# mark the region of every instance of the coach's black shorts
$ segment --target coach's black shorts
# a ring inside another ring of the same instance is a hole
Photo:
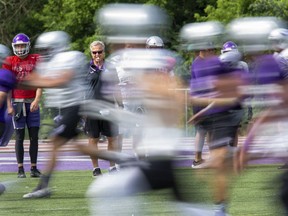
[[[78,122],[79,122],[81,117],[79,114],[79,110],[80,106],[76,105],[71,107],[63,108],[60,111],[61,115],[61,119],[57,124],[55,128],[52,133],[52,136],[59,136],[64,138],[71,139],[77,136],[79,132],[77,129]]]
[[[92,119],[87,118],[86,121],[85,128],[87,133],[90,138],[99,138],[101,134],[108,137],[115,137],[119,135],[119,129],[118,124],[116,124],[112,122],[104,120]]]

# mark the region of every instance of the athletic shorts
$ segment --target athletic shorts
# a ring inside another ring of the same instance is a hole
[[[208,132],[209,134],[210,145],[210,149],[213,149],[221,147],[231,145],[229,146],[234,146],[234,142],[242,119],[244,115],[244,111],[242,109],[239,109],[235,110],[230,110],[223,112],[215,114],[212,114],[202,118],[200,122],[197,125],[197,129],[203,130]]]
[[[92,138],[99,138],[101,134],[108,137],[115,137],[119,135],[119,129],[118,124],[116,124],[112,122],[104,120],[94,119],[87,118],[86,121],[85,128],[86,126],[86,131],[89,137]]]
[[[30,109],[31,103],[19,102],[13,102],[12,105],[14,109],[15,115],[14,113],[13,120],[14,128],[17,129],[24,129],[26,124],[28,128],[33,127],[40,127],[40,111],[39,107],[36,111],[31,112]]]
[[[173,161],[171,160],[149,160],[149,159],[145,162],[147,162],[147,167],[146,165],[142,166],[140,166],[140,168],[149,182],[150,186],[153,190],[166,189],[172,189],[174,194],[176,198],[180,200],[182,199],[180,195],[178,187],[175,179],[174,172]]]
[[[69,107],[60,109],[60,112],[62,117],[57,124],[52,133],[52,136],[59,136],[67,139],[71,139],[75,137],[79,134],[79,130],[77,128],[79,120],[80,122],[81,117],[79,114],[79,112],[80,106],[76,105],[76,106]]]

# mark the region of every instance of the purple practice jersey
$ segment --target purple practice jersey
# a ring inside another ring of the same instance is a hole
[[[235,71],[227,69],[221,62],[217,56],[206,58],[204,59],[198,56],[192,64],[191,71],[190,93],[192,97],[207,98],[214,98],[217,96],[219,96],[217,90],[216,92],[213,85],[213,81],[218,80],[219,76],[224,75],[230,73],[235,73]],[[219,107],[211,109],[205,113],[205,115],[222,112],[232,108],[239,108],[239,105],[235,105],[235,107],[227,106]],[[205,107],[194,106],[193,111],[195,114]],[[241,71],[236,71],[241,77]]]
[[[0,91],[8,93],[11,90],[15,87],[16,83],[16,79],[14,74],[10,71],[6,69],[1,68],[0,71]]]
[[[267,55],[258,56],[255,60],[255,66],[252,72],[252,73],[255,77],[257,85],[258,84],[269,84],[276,83],[284,79],[285,79],[284,71],[280,68],[280,63],[275,56],[271,54],[267,54]]]
[[[10,71],[6,69],[1,68],[0,71],[0,91],[3,92],[7,93],[15,87],[16,83],[16,79],[14,74]],[[5,114],[6,107],[5,105],[1,105],[0,110],[0,122],[5,122],[4,114]]]
[[[281,63],[276,55],[270,54],[263,55],[257,56],[253,59],[254,66],[250,73],[248,79],[250,86],[245,87],[244,92],[242,91],[246,96],[251,97],[252,95],[254,105],[265,106],[277,106],[282,100],[280,96],[280,99],[277,95],[280,85],[279,85],[282,80],[286,79],[286,75],[285,72],[281,66]]]

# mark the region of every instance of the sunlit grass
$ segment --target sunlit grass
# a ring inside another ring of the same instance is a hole
[[[38,179],[32,179],[28,177],[25,179],[15,179],[15,173],[1,173],[0,177],[0,181],[16,180],[0,198],[0,215],[18,216],[38,216],[53,215],[58,216],[75,215],[84,216],[89,215],[88,203],[85,194],[87,188],[93,180],[90,171],[57,171],[51,183],[54,193],[50,198],[28,200],[22,199],[23,194],[31,192],[38,182]],[[281,172],[276,165],[272,165],[266,166],[263,165],[259,166],[250,166],[241,176],[235,177],[231,185],[231,198],[229,208],[229,213],[234,216],[264,216],[284,215],[283,210],[278,199],[278,188],[280,184],[277,180]],[[209,170],[193,170],[188,168],[176,169],[178,183],[184,198],[189,202],[203,202],[207,204],[212,204],[212,194],[209,180],[213,179],[213,173]],[[140,195],[148,201],[142,206],[149,209],[149,215],[176,215],[176,211],[175,213],[160,203],[171,199],[171,191],[167,190],[145,193]]]

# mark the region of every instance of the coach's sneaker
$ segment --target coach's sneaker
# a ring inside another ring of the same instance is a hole
[[[26,175],[23,167],[19,167],[18,170],[18,178],[26,178]]]
[[[32,167],[30,171],[30,177],[35,178],[39,178],[41,176],[41,172],[35,167]]]
[[[51,196],[51,189],[49,188],[44,188],[42,189],[36,190],[30,193],[28,193],[24,195],[23,196],[24,199],[42,198],[47,198]]]
[[[95,177],[102,175],[101,169],[99,167],[95,167],[97,168],[94,168],[92,176],[92,177],[96,178]]]

